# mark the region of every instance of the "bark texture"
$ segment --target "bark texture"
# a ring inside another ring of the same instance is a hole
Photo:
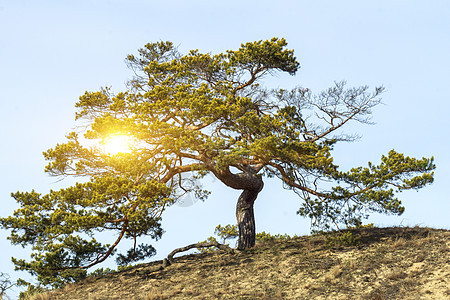
[[[211,170],[217,178],[223,182],[226,185],[234,189],[243,190],[237,201],[236,211],[236,215],[239,232],[238,249],[242,250],[250,248],[255,245],[255,237],[256,233],[254,213],[254,203],[259,193],[262,189],[264,185],[262,178],[257,173],[259,169],[240,167],[243,172],[237,173],[232,173],[229,168],[219,171],[213,168]]]
[[[253,247],[255,244],[255,237],[256,233],[254,213],[254,202],[256,199],[263,186],[262,179],[260,182],[261,184],[259,189],[255,190],[244,190],[239,197],[236,208],[236,215],[239,231],[238,249],[241,250],[247,249]]]

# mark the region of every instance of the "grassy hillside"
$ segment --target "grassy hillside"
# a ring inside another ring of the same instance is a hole
[[[91,277],[82,282],[69,285],[62,289],[31,297],[31,299],[143,299],[147,300],[154,299],[379,299],[450,299],[450,231],[416,227],[414,228],[366,228],[352,230],[343,237],[336,234],[305,236],[293,239],[261,242],[252,250],[230,254],[219,252],[198,254],[178,257],[173,264],[161,270],[154,271],[162,262],[155,262],[141,265],[116,273],[103,276]]]

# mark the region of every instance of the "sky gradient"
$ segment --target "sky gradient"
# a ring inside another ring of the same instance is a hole
[[[334,81],[347,80],[349,86],[368,85],[372,87],[383,85],[387,90],[383,95],[383,104],[373,110],[374,125],[349,125],[347,132],[361,134],[360,141],[337,145],[334,152],[335,160],[343,170],[373,162],[378,163],[382,154],[386,154],[392,149],[417,158],[434,156],[437,167],[433,184],[417,192],[405,192],[399,195],[406,207],[405,213],[400,217],[375,215],[368,220],[380,226],[426,226],[450,229],[450,199],[447,187],[450,181],[450,129],[448,124],[450,108],[450,1],[282,1],[226,1],[166,1],[110,0],[44,1],[0,0],[0,101],[3,114],[0,120],[0,161],[1,175],[0,186],[1,216],[10,215],[16,207],[10,192],[35,190],[42,193],[70,185],[74,179],[59,181],[43,172],[45,163],[41,152],[65,140],[64,136],[76,126],[74,104],[85,91],[95,91],[110,85],[114,91],[123,90],[132,73],[125,67],[124,58],[149,42],[172,40],[183,54],[192,49],[215,53],[238,48],[241,43],[284,36],[302,66],[295,76],[280,75],[267,81],[269,87],[292,88],[297,85],[319,91],[333,85]],[[154,244],[158,252],[154,259],[162,258],[175,248],[206,239],[213,234],[215,226],[235,223],[234,210],[239,191],[234,191],[208,177],[204,185],[212,191],[208,200],[188,206],[172,206],[163,216],[163,226],[166,231],[161,240]],[[279,182],[268,180],[255,205],[257,232],[309,234],[309,221],[296,215],[300,203],[296,195],[284,190]],[[9,273],[13,279],[27,275],[13,272],[10,256],[25,258],[29,255],[26,249],[10,245],[6,238],[7,232],[0,230],[0,272]]]

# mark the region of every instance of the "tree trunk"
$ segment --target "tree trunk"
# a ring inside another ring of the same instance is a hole
[[[239,231],[238,249],[241,250],[247,249],[253,247],[255,244],[255,236],[256,232],[255,228],[254,207],[253,209],[254,203],[262,186],[259,191],[249,190],[244,190],[239,197],[236,208],[236,214]]]
[[[210,171],[214,173],[214,175],[226,185],[234,189],[243,190],[237,201],[236,211],[236,215],[239,232],[238,249],[242,250],[250,248],[255,245],[255,222],[253,205],[259,193],[262,189],[264,185],[261,175],[257,175],[258,170],[248,167],[247,170],[236,174],[232,173],[229,168],[229,167],[219,171],[213,168]],[[246,169],[243,166],[242,169]]]

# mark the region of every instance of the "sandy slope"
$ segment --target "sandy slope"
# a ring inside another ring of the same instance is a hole
[[[176,258],[175,263],[162,270],[153,271],[160,261],[135,267],[122,272],[99,277],[89,278],[83,282],[67,286],[63,289],[35,297],[34,299],[219,299],[415,299],[450,299],[450,231],[415,227],[417,228],[384,228],[360,229],[352,231],[353,236],[359,237],[357,245],[345,246],[334,241],[332,236],[306,236],[284,241],[272,241],[261,243],[250,251],[227,254],[220,252],[193,255]]]

